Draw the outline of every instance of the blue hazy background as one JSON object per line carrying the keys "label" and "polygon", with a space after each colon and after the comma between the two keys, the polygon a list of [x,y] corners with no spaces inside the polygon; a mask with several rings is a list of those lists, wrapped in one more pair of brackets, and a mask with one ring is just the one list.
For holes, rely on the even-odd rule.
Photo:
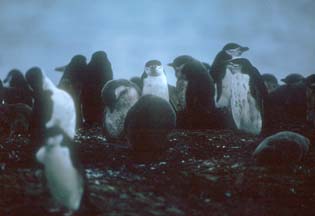
{"label": "blue hazy background", "polygon": [[219,50],[228,42],[237,42],[251,49],[243,56],[249,58],[261,73],[272,73],[281,78],[290,73],[299,73],[306,75],[314,73],[315,53],[315,0],[236,0],[170,0],[166,1],[148,0],[111,1],[103,0],[29,0],[25,1],[17,0],[0,0],[0,78],[4,78],[8,71],[13,68],[18,68],[24,72],[32,66],[36,65],[41,67],[55,83],[60,79],[61,74],[54,71],[55,67],[67,64],[74,54],[84,54],[89,60],[92,53],[98,50],[106,51],[113,67],[114,73],[114,78],[129,78],[142,73],[145,62],[151,59],[160,59],[164,65],[170,83],[174,83],[175,79],[173,70],[165,65],[179,55],[188,54],[205,62],[212,63],[213,59]]}

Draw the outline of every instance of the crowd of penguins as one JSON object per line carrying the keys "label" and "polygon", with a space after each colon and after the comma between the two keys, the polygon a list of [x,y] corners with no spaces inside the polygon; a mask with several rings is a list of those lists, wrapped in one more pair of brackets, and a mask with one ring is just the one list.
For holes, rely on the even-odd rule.
{"label": "crowd of penguins", "polygon": [[300,116],[311,127],[315,127],[315,75],[304,77],[299,74],[291,74],[282,80],[285,84],[280,86],[275,76],[271,74],[261,74],[251,63],[248,59],[239,57],[250,48],[234,43],[228,43],[219,51],[211,65],[200,61],[188,55],[180,55],[167,65],[174,69],[176,78],[176,86],[169,85],[162,64],[159,60],[151,60],[146,62],[143,73],[129,79],[113,79],[113,73],[111,64],[105,52],[101,51],[94,52],[89,63],[84,55],[75,55],[67,65],[55,69],[63,73],[57,87],[39,67],[33,67],[24,74],[16,69],[10,71],[4,80],[0,82],[0,113],[1,133],[12,137],[18,133],[30,133],[32,141],[37,150],[36,159],[45,165],[45,171],[51,193],[57,202],[74,212],[79,208],[84,189],[83,184],[83,176],[76,168],[73,159],[74,138],[77,130],[101,125],[104,135],[109,142],[114,143],[118,140],[127,140],[128,146],[134,152],[151,156],[158,154],[168,147],[167,135],[174,129],[200,130],[205,129],[230,129],[260,136],[271,123],[269,112],[273,113],[276,107],[282,107],[281,112],[285,112],[288,117]]}

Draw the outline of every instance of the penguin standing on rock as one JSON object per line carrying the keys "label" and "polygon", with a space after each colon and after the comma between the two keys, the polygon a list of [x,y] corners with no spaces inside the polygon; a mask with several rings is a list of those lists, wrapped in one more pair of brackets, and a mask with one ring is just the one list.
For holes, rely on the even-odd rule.
{"label": "penguin standing on rock", "polygon": [[142,95],[147,95],[149,94],[158,96],[168,101],[169,101],[169,96],[168,85],[165,73],[162,65],[160,61],[156,60],[149,60],[145,65],[144,73],[143,74],[141,78],[143,84]]}
{"label": "penguin standing on rock", "polygon": [[135,84],[130,81],[122,79],[117,80],[112,80],[106,83],[102,90],[102,99],[104,103],[105,108],[103,122],[103,126],[106,138],[109,140],[118,139],[122,139],[124,135],[124,125],[126,116],[130,108],[137,102],[140,97],[141,93],[139,88]]}
{"label": "penguin standing on rock", "polygon": [[125,129],[129,145],[139,160],[143,160],[152,159],[152,156],[156,156],[168,147],[168,141],[167,137],[170,131],[176,127],[176,115],[174,111],[169,102],[160,97],[153,95],[146,95],[141,97],[129,111],[126,118],[125,123]]}
{"label": "penguin standing on rock", "polygon": [[104,108],[101,97],[101,91],[103,87],[108,81],[113,79],[113,74],[111,64],[108,58],[106,53],[102,51],[98,51],[93,54],[91,59],[87,66],[87,73],[84,73],[83,79],[84,81],[82,87],[81,97],[82,107],[82,112],[84,120],[87,125],[91,125],[95,123],[100,125],[102,121],[102,116]]}
{"label": "penguin standing on rock", "polygon": [[216,91],[215,99],[216,105],[219,108],[224,107],[228,107],[229,105],[229,99],[228,99],[231,95],[230,84],[229,86],[230,80],[230,74],[226,72],[226,61],[233,59],[242,55],[242,53],[249,50],[249,48],[248,47],[244,47],[236,43],[227,43],[223,48],[216,56],[211,66],[210,70],[210,74],[214,80]]}
{"label": "penguin standing on rock", "polygon": [[177,100],[175,100],[175,109],[177,112],[181,112],[185,110],[186,106],[186,91],[188,83],[186,79],[183,78],[182,71],[183,69],[186,64],[192,61],[194,61],[194,58],[188,55],[182,55],[175,58],[172,63],[169,63],[168,66],[172,66],[175,71],[175,76],[177,79],[176,83],[175,92],[177,96]]}
{"label": "penguin standing on rock", "polygon": [[192,129],[199,129],[212,128],[211,121],[212,120],[211,115],[214,115],[215,110],[214,97],[214,85],[213,81],[208,72],[206,68],[201,62],[195,60],[186,64],[182,70],[182,75],[187,82],[187,87],[185,96],[186,100],[186,106],[185,110],[187,115],[185,118],[189,121],[184,124],[189,128]]}
{"label": "penguin standing on rock", "polygon": [[81,107],[81,102],[80,97],[84,80],[83,79],[84,74],[87,73],[87,67],[86,58],[82,55],[75,55],[71,60],[69,64],[64,68],[63,75],[58,85],[59,88],[66,91],[67,92],[71,95],[75,103],[77,116],[77,128],[81,127],[82,122]]}
{"label": "penguin standing on rock", "polygon": [[233,118],[236,125],[239,130],[250,133],[258,135],[261,131],[263,126],[264,120],[264,101],[267,95],[267,91],[259,72],[247,59],[243,58],[239,58],[228,61],[227,68],[231,74],[231,81],[229,84],[232,90],[231,93],[231,109]]}

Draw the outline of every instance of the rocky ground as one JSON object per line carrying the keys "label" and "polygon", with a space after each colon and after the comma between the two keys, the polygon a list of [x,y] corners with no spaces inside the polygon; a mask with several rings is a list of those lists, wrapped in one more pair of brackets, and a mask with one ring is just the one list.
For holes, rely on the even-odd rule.
{"label": "rocky ground", "polygon": [[[313,142],[310,150],[305,159],[294,167],[282,168],[266,168],[256,166],[251,156],[255,148],[263,138],[228,130],[187,131],[175,130],[170,134],[169,139],[171,146],[158,160],[148,163],[135,162],[129,151],[124,147],[124,142],[119,145],[107,143],[99,128],[93,128],[79,132],[75,142],[80,146],[80,158],[84,165],[89,187],[87,193],[90,205],[83,203],[82,209],[77,215],[185,215],[189,216],[198,215],[315,215],[315,150]],[[60,215],[50,211],[52,203],[40,166],[34,159],[35,151],[31,144],[28,136],[16,136],[0,140],[0,215]],[[284,127],[279,129],[290,129],[304,134],[314,140],[315,131],[299,124]],[[267,132],[272,133],[278,130]]]}

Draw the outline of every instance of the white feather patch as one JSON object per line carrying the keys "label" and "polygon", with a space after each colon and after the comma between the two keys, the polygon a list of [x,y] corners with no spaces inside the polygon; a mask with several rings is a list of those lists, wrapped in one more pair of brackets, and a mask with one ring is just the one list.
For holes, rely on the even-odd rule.
{"label": "white feather patch", "polygon": [[260,133],[262,128],[262,123],[261,114],[256,105],[256,100],[251,96],[250,91],[249,80],[249,76],[241,73],[237,73],[233,75],[233,77],[231,85],[232,89],[231,96],[231,108],[234,121],[238,129],[249,133],[256,134],[256,135]]}
{"label": "white feather patch", "polygon": [[148,77],[144,79],[144,84],[143,88],[142,95],[149,95],[147,94],[158,96],[168,101],[169,101],[169,96],[168,85],[166,77],[164,74],[162,74],[158,76],[148,76]]}

